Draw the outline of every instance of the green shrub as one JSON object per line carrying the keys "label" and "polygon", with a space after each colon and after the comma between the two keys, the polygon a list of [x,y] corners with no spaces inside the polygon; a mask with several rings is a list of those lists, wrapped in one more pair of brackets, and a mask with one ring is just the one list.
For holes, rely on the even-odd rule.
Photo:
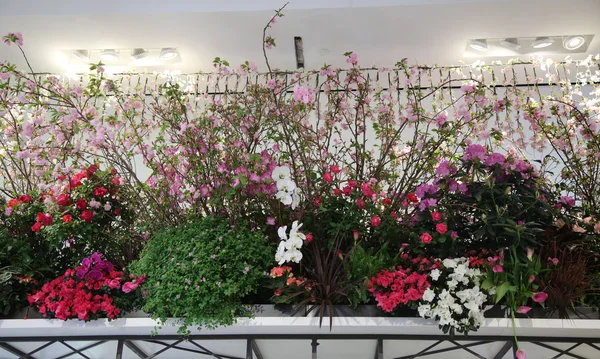
{"label": "green shrub", "polygon": [[241,301],[247,294],[255,292],[264,278],[268,266],[273,264],[273,251],[263,233],[249,230],[243,222],[232,227],[225,219],[210,217],[191,221],[184,225],[159,232],[147,243],[140,260],[132,265],[133,272],[140,275],[147,275],[147,280],[143,287],[146,293],[144,310],[163,323],[169,317],[180,318],[180,333],[185,333],[189,326],[213,328],[218,326],[234,324],[236,317],[252,315]]}

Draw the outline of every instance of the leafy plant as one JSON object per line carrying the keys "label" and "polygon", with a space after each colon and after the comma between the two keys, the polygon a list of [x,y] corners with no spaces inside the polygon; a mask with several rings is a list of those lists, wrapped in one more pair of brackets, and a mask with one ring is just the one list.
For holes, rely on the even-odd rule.
{"label": "leafy plant", "polygon": [[147,293],[144,310],[155,318],[163,322],[172,317],[180,318],[180,333],[186,333],[190,326],[213,328],[222,325],[232,325],[239,316],[251,316],[251,312],[243,305],[242,300],[247,294],[255,292],[261,282],[265,277],[264,273],[272,261],[272,249],[262,232],[249,229],[243,222],[233,226],[225,219],[217,217],[206,217],[192,220],[184,224],[158,232],[146,245],[139,261],[132,265],[133,273],[147,274],[147,279],[143,286]]}

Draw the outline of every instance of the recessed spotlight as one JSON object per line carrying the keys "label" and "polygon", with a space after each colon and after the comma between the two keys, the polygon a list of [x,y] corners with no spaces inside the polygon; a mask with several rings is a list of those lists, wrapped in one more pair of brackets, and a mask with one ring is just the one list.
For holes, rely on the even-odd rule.
{"label": "recessed spotlight", "polygon": [[519,50],[521,47],[517,38],[504,38],[506,39],[502,39],[500,43],[501,43],[502,46],[515,50]]}
{"label": "recessed spotlight", "polygon": [[131,54],[131,58],[135,60],[141,59],[148,56],[148,51],[142,48],[136,48],[134,49],[133,49]]}
{"label": "recessed spotlight", "polygon": [[160,59],[165,60],[169,60],[173,59],[178,56],[178,52],[177,49],[173,48],[163,48],[161,51],[160,55]]}
{"label": "recessed spotlight", "polygon": [[85,50],[79,49],[77,50],[73,50],[73,55],[75,55],[75,56],[83,61],[88,62],[90,62],[90,52],[89,50]]}
{"label": "recessed spotlight", "polygon": [[532,43],[532,47],[535,48],[544,48],[550,46],[554,43],[554,40],[548,37],[537,37]]}
{"label": "recessed spotlight", "polygon": [[481,51],[487,51],[488,49],[487,40],[483,39],[475,39],[470,41],[470,47],[476,50]]}
{"label": "recessed spotlight", "polygon": [[119,53],[117,50],[111,49],[106,49],[101,51],[100,56],[101,59],[107,61],[113,61],[118,59],[119,57]]}
{"label": "recessed spotlight", "polygon": [[570,36],[566,37],[563,41],[563,47],[568,50],[574,50],[582,46],[585,42],[585,37],[580,35],[573,35],[575,36]]}

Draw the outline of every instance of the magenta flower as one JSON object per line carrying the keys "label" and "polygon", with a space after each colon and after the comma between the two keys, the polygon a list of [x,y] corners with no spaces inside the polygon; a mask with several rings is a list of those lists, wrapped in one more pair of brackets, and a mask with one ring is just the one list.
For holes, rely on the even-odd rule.
{"label": "magenta flower", "polygon": [[500,273],[504,272],[503,267],[499,265],[495,265],[492,269],[494,273]]}
{"label": "magenta flower", "polygon": [[463,158],[466,160],[481,159],[479,160],[483,161],[486,159],[486,149],[484,146],[477,144],[473,144],[469,146],[468,146],[466,150]]}
{"label": "magenta flower", "polygon": [[267,217],[266,222],[267,225],[275,225],[275,218],[273,217]]}
{"label": "magenta flower", "polygon": [[530,275],[529,279],[529,283],[533,283],[531,282],[535,281],[535,277],[532,273],[532,275]]}
{"label": "magenta flower", "polygon": [[554,265],[558,265],[559,263],[559,259],[555,257],[556,258],[550,258],[549,256],[548,261],[550,262]]}
{"label": "magenta flower", "polygon": [[101,271],[94,269],[88,273],[88,279],[93,280],[101,280],[103,277],[103,275]]}
{"label": "magenta flower", "polygon": [[544,292],[537,292],[533,294],[531,298],[532,298],[534,302],[538,303],[542,303],[546,301],[548,297],[548,294]]}
{"label": "magenta flower", "polygon": [[527,314],[531,309],[531,307],[527,306],[520,306],[517,311],[517,313],[523,314]]}
{"label": "magenta flower", "polygon": [[518,349],[515,354],[517,359],[526,359],[526,356],[525,351],[521,350],[523,349]]}
{"label": "magenta flower", "polygon": [[137,283],[129,282],[127,282],[123,284],[122,291],[126,293],[129,293],[133,291],[137,288],[139,284]]}

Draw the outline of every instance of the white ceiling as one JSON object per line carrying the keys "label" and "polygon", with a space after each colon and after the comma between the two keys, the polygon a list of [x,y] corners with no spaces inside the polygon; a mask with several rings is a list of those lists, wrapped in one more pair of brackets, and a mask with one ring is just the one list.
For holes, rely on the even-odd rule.
{"label": "white ceiling", "polygon": [[[323,63],[345,66],[343,52],[356,51],[362,65],[392,66],[406,56],[410,63],[452,65],[464,60],[469,63],[476,60],[465,51],[467,40],[475,38],[526,37],[583,34],[596,35],[589,46],[588,53],[600,53],[600,0],[295,0],[291,0],[284,15],[270,32],[277,42],[277,47],[269,52],[274,68],[295,69],[293,36],[302,36],[304,45],[304,56],[307,68],[321,67]],[[164,67],[136,67],[137,71],[171,69],[185,72],[210,71],[212,59],[217,55],[235,65],[251,59],[264,69],[261,44],[263,28],[275,9],[283,5],[284,1],[266,0],[193,1],[179,0],[107,0],[100,3],[96,1],[59,0],[0,0],[0,34],[19,31],[25,36],[25,47],[35,71],[48,72],[81,71],[84,67],[70,66],[60,55],[63,50],[117,48],[115,49],[177,47],[183,60],[180,64]],[[0,59],[24,65],[16,48],[1,46]],[[539,52],[556,60],[564,58],[566,54]],[[584,54],[574,54],[573,58],[581,58]],[[487,61],[507,58],[495,57]]]}

